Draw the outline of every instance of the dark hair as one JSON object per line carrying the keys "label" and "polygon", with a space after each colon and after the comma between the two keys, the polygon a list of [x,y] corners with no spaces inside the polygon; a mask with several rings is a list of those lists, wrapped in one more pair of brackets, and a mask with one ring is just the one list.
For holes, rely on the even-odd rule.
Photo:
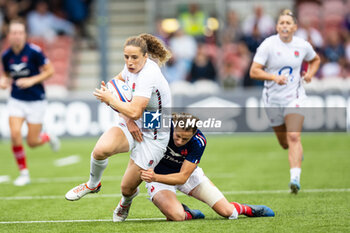
{"label": "dark hair", "polygon": [[282,16],[288,15],[286,16],[291,16],[295,24],[297,24],[297,20],[295,16],[292,11],[288,9],[283,9],[285,10],[282,10],[278,17],[278,19]]}
{"label": "dark hair", "polygon": [[197,122],[199,119],[191,114],[187,113],[172,113],[172,121],[175,127],[175,128],[179,128],[184,130],[185,131],[192,131],[194,134],[197,130]]}
{"label": "dark hair", "polygon": [[129,45],[141,48],[141,52],[142,52],[144,56],[147,52],[150,56],[150,58],[155,59],[158,61],[159,65],[163,65],[164,64],[169,60],[171,56],[171,52],[162,44],[162,42],[154,36],[150,34],[141,34],[141,35],[133,37],[128,38],[124,44],[124,48]]}

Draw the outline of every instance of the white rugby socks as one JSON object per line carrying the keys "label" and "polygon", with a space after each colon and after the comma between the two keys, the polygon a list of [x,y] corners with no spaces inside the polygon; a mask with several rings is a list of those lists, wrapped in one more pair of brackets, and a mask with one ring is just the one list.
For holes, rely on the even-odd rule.
{"label": "white rugby socks", "polygon": [[300,180],[301,168],[294,167],[296,168],[291,168],[290,171],[290,179],[291,181],[295,180],[299,182],[300,184]]}
{"label": "white rugby socks", "polygon": [[126,206],[131,204],[133,199],[133,198],[137,196],[139,192],[139,187],[137,187],[137,191],[131,196],[128,197],[123,195],[122,196],[120,203],[121,205]]}
{"label": "white rugby socks", "polygon": [[87,186],[91,189],[97,187],[101,180],[103,172],[107,166],[108,162],[108,159],[100,160],[98,160],[94,159],[93,155],[91,153],[90,170],[90,178],[88,182],[87,181]]}

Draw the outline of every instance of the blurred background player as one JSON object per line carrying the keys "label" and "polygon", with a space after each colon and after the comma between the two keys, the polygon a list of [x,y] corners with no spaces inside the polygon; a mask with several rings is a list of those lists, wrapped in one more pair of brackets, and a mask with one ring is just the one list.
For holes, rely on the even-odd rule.
{"label": "blurred background player", "polygon": [[[121,185],[122,198],[114,212],[112,220],[116,222],[123,221],[127,218],[132,199],[139,193],[138,186],[142,181],[140,177],[141,171],[150,168],[154,168],[162,158],[169,140],[169,131],[159,131],[156,129],[146,129],[142,132],[138,129],[143,127],[143,117],[144,111],[152,111],[162,112],[164,108],[171,108],[171,96],[168,84],[161,72],[159,65],[163,64],[170,58],[171,54],[156,37],[149,34],[140,34],[142,35],[127,39],[124,46],[124,54],[125,66],[121,73],[114,78],[125,81],[133,90],[133,98],[131,102],[121,102],[108,90],[103,81],[100,89],[96,89],[94,93],[97,99],[115,109],[121,113],[118,124],[107,131],[99,138],[91,155],[91,160],[90,177],[89,181],[71,189],[66,195],[66,199],[71,201],[78,200],[85,195],[89,193],[95,193],[100,190],[102,173],[107,166],[109,157],[115,154],[131,151],[129,163],[122,180]],[[158,64],[152,60],[150,58],[156,60]]]}
{"label": "blurred background player", "polygon": [[146,187],[153,203],[154,203],[169,220],[180,221],[193,219],[204,218],[203,213],[198,210],[190,210],[187,206],[180,203],[176,197],[176,189],[207,204],[218,214],[229,219],[237,219],[239,214],[243,214],[250,217],[273,217],[274,213],[269,207],[260,205],[251,205],[241,204],[234,202],[229,203],[220,191],[205,175],[202,169],[197,166],[202,156],[206,146],[206,138],[199,129],[195,125],[187,124],[190,122],[196,122],[199,120],[192,115],[185,113],[175,113],[172,118],[174,127],[171,128],[170,138],[166,153],[154,170],[150,169],[146,171],[142,171],[141,178],[147,182]]}
{"label": "blurred background player", "polygon": [[24,23],[20,21],[12,21],[9,26],[9,31],[8,38],[10,46],[2,55],[2,62],[5,73],[0,82],[0,88],[5,89],[11,84],[11,95],[8,100],[9,122],[11,136],[12,150],[16,159],[20,171],[20,175],[14,182],[15,185],[22,186],[30,183],[29,173],[26,162],[26,155],[23,146],[21,130],[24,122],[27,121],[28,131],[26,140],[29,147],[33,148],[49,142],[53,150],[56,151],[60,149],[60,143],[54,135],[45,133],[41,133],[45,110],[48,102],[45,99],[45,91],[42,82],[52,76],[54,71],[52,65],[42,52],[38,46],[26,42],[26,28]]}
{"label": "blurred background player", "polygon": [[[269,37],[260,45],[254,58],[250,71],[251,78],[265,81],[263,93],[263,100],[268,117],[280,144],[284,149],[288,149],[289,162],[290,168],[290,181],[289,185],[291,192],[297,194],[300,189],[300,183],[301,165],[303,154],[303,150],[301,142],[301,134],[304,118],[304,116],[299,107],[303,107],[306,96],[305,91],[302,85],[302,81],[309,83],[317,71],[320,63],[320,59],[310,44],[310,43],[298,37],[293,36],[297,28],[296,20],[293,14],[290,10],[285,10],[279,15],[276,29],[278,34]],[[304,71],[301,78],[300,72],[303,61],[308,62],[308,70]]]}

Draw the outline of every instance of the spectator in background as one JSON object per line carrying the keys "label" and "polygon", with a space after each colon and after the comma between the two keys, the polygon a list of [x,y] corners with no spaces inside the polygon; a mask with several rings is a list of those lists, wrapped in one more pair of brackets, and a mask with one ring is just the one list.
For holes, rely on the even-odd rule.
{"label": "spectator in background", "polygon": [[19,4],[14,0],[5,1],[5,2],[3,6],[4,8],[3,13],[4,11],[4,23],[2,28],[2,32],[1,34],[5,37],[6,33],[7,35],[9,25],[11,21],[16,19],[20,18],[19,9]]}
{"label": "spectator in background", "polygon": [[311,22],[305,19],[303,25],[300,26],[296,32],[295,35],[307,41],[318,51],[321,49],[322,49],[324,43],[323,38],[321,34],[316,28],[312,27]]}
{"label": "spectator in background", "polygon": [[173,60],[172,58],[169,65],[168,63],[164,71],[169,72],[165,76],[169,77],[169,82],[181,81],[185,80],[188,73],[191,67],[191,63],[194,58],[196,54],[197,48],[197,44],[195,40],[192,36],[186,35],[182,29],[180,28],[173,34],[169,41],[169,47],[173,55]]}
{"label": "spectator in background", "polygon": [[49,11],[49,6],[46,0],[40,0],[35,4],[35,9],[28,14],[27,20],[29,32],[29,36],[35,36],[42,37],[51,42],[56,36],[61,34],[73,36],[74,32],[74,27],[69,21],[59,18]]}
{"label": "spectator in background", "polygon": [[221,43],[224,44],[230,43],[233,42],[237,42],[242,39],[243,33],[240,24],[239,19],[235,11],[233,10],[228,10],[226,20],[222,34]]}
{"label": "spectator in background", "polygon": [[206,49],[205,44],[199,43],[197,48],[197,52],[195,57],[193,60],[190,72],[187,80],[193,83],[199,80],[207,80],[216,81],[216,69],[213,64],[210,58],[206,52]]}
{"label": "spectator in background", "polygon": [[186,11],[180,14],[179,19],[181,26],[186,34],[190,35],[194,37],[199,40],[203,38],[206,30],[206,23],[207,17],[204,12],[200,10],[199,5],[195,3],[189,4],[188,11]]}
{"label": "spectator in background", "polygon": [[237,43],[226,43],[222,45],[221,54],[220,59],[218,63],[219,65],[221,82],[224,88],[232,88],[237,86],[241,86],[243,83],[243,78],[246,72],[249,67],[251,59],[251,54],[248,49],[245,43],[241,41]]}
{"label": "spectator in background", "polygon": [[321,72],[322,76],[325,77],[338,77],[343,76],[343,74],[345,66],[345,48],[341,40],[339,32],[335,30],[327,33],[326,38],[327,44],[324,49],[323,51],[324,59],[325,57],[325,62],[322,67]]}
{"label": "spectator in background", "polygon": [[250,15],[244,20],[242,25],[243,33],[247,36],[251,36],[256,33],[257,33],[262,36],[261,37],[265,38],[270,35],[275,31],[275,24],[273,18],[269,15],[265,14],[263,9],[262,6],[258,5],[254,7],[254,14]]}
{"label": "spectator in background", "polygon": [[86,27],[88,18],[89,18],[90,14],[90,7],[93,0],[64,0],[64,8],[67,15],[68,20],[72,22],[76,27],[77,34],[83,39],[87,42],[88,47],[92,48],[96,48],[96,43],[95,41],[88,31]]}

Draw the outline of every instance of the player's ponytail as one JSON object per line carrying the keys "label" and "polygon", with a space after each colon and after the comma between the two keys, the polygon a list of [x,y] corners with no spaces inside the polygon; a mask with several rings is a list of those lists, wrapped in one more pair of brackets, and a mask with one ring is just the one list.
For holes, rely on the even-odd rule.
{"label": "player's ponytail", "polygon": [[164,46],[162,42],[154,36],[153,35],[145,33],[140,35],[141,38],[146,41],[147,47],[148,52],[152,59],[157,59],[160,65],[164,65],[171,57],[172,56],[170,51]]}
{"label": "player's ponytail", "polygon": [[124,45],[124,47],[131,45],[132,46],[138,47],[140,48],[143,55],[147,53],[149,54],[150,58],[156,60],[160,66],[165,64],[171,57],[171,53],[155,36],[148,34],[141,34],[141,35],[134,37],[132,37],[128,38]]}

